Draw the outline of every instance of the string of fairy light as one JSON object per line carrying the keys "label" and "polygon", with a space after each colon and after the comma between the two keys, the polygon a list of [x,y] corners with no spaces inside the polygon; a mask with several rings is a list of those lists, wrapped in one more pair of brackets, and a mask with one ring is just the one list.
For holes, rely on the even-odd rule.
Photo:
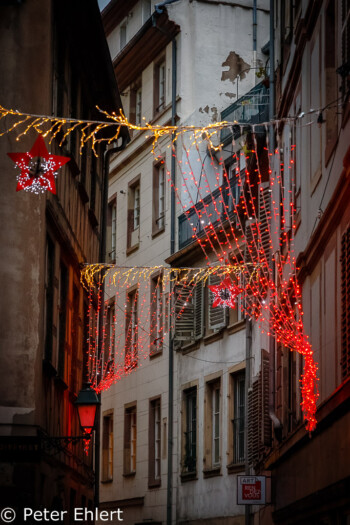
{"label": "string of fairy light", "polygon": [[[202,139],[207,141],[213,149],[220,148],[220,144],[214,144],[218,132],[225,128],[231,128],[236,125],[245,127],[248,123],[235,121],[231,122],[225,121],[214,122],[204,126],[186,125],[155,125],[145,121],[140,125],[132,124],[120,109],[119,115],[115,112],[108,112],[96,106],[96,108],[106,120],[88,120],[69,117],[36,114],[23,112],[17,109],[6,108],[0,104],[0,122],[5,130],[0,133],[0,137],[15,131],[17,142],[30,131],[34,131],[46,138],[48,136],[50,144],[55,138],[61,146],[72,132],[80,132],[80,154],[85,145],[89,144],[97,157],[96,145],[103,143],[109,145],[118,140],[122,127],[134,131],[140,131],[149,132],[153,141],[152,152],[162,136],[172,136],[173,142],[185,133],[192,132],[193,144]],[[325,112],[341,105],[341,97],[326,106],[315,109],[311,108],[296,115],[275,119],[262,123],[258,125],[278,125],[296,121],[316,114],[317,118],[314,122],[320,122],[320,117]],[[110,136],[106,137],[106,131],[111,132]]]}
{"label": "string of fairy light", "polygon": [[[192,232],[190,241],[199,244],[205,263],[203,268],[135,267],[124,268],[101,264],[86,265],[82,273],[82,281],[89,291],[88,331],[88,376],[97,391],[105,390],[125,375],[129,374],[145,360],[162,349],[167,334],[176,332],[177,320],[187,315],[188,308],[194,308],[196,288],[209,284],[214,277],[221,283],[228,279],[237,284],[240,294],[239,306],[244,316],[257,322],[262,332],[275,337],[278,343],[303,356],[304,370],[301,379],[302,407],[307,430],[312,431],[316,427],[317,367],[313,359],[313,351],[304,330],[301,287],[298,282],[294,244],[296,227],[295,184],[295,145],[291,144],[288,164],[280,157],[279,128],[293,126],[308,117],[307,126],[324,121],[322,113],[341,104],[338,99],[325,108],[311,109],[299,114],[254,125],[243,122],[218,122],[203,126],[186,125],[164,126],[147,123],[135,126],[121,113],[109,113],[97,107],[105,120],[84,120],[25,113],[0,106],[1,135],[14,132],[17,140],[32,131],[61,145],[72,132],[80,133],[80,154],[88,143],[97,156],[96,146],[102,143],[109,145],[118,140],[122,128],[144,132],[152,141],[151,152],[157,161],[163,164],[180,206]],[[230,161],[236,167],[229,173],[220,134],[224,128],[233,129],[238,126],[246,147],[238,147],[233,137]],[[167,155],[161,154],[160,141],[166,137],[181,180],[174,184],[167,166]],[[277,130],[278,147],[271,152],[268,129],[272,126]],[[107,289],[113,303],[105,295]],[[195,189],[196,199],[190,194]],[[204,167],[207,159],[210,169]],[[261,142],[261,129],[265,132]],[[246,167],[241,171],[242,160]]]}

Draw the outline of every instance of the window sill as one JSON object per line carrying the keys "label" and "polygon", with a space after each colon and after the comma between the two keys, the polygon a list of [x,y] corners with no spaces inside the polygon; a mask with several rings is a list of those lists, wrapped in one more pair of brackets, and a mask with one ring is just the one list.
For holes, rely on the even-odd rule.
{"label": "window sill", "polygon": [[198,479],[197,472],[195,471],[191,472],[187,472],[181,473],[180,477],[181,481],[182,482],[186,482],[196,480]]}
{"label": "window sill", "polygon": [[208,345],[219,340],[223,338],[224,327],[218,330],[218,331],[206,336],[203,338],[204,344],[204,345]]}
{"label": "window sill", "polygon": [[243,472],[245,469],[245,464],[243,463],[231,463],[227,465],[227,470],[228,474],[232,474],[240,472]]}
{"label": "window sill", "polygon": [[128,256],[129,255],[135,251],[139,248],[139,242],[132,246],[129,246],[126,251],[126,255]]}
{"label": "window sill", "polygon": [[149,358],[152,359],[156,358],[162,355],[163,353],[163,349],[159,349],[161,350],[154,351],[149,354]]}
{"label": "window sill", "polygon": [[185,345],[181,345],[178,349],[177,351],[182,353],[185,354],[186,354],[192,351],[196,350],[200,348],[200,342],[198,339],[197,341],[188,343]]}
{"label": "window sill", "polygon": [[151,234],[152,239],[163,233],[164,233],[165,229],[165,227],[158,229],[154,229],[152,232],[152,236]]}
{"label": "window sill", "polygon": [[136,470],[135,472],[125,473],[123,473],[123,477],[126,478],[131,478],[135,477],[136,473]]}
{"label": "window sill", "polygon": [[233,323],[227,327],[227,331],[229,335],[231,335],[245,328],[245,319]]}
{"label": "window sill", "polygon": [[103,480],[101,480],[101,484],[111,484],[113,482],[113,478],[109,479]]}
{"label": "window sill", "polygon": [[209,478],[219,476],[221,476],[221,467],[219,466],[217,467],[215,467],[203,469],[203,474],[204,478]]}
{"label": "window sill", "polygon": [[156,489],[160,487],[161,487],[161,481],[160,479],[158,480],[153,480],[148,483],[148,488],[151,489]]}

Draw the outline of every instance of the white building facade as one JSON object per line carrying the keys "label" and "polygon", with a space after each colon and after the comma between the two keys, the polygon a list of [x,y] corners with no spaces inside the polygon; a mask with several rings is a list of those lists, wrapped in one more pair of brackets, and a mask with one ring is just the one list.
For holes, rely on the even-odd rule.
{"label": "white building facade", "polygon": [[[209,289],[205,287],[194,294],[197,321],[186,337],[179,337],[173,316],[170,283],[162,278],[158,266],[204,267],[206,262],[193,239],[184,237],[179,218],[196,198],[190,187],[188,200],[180,189],[181,205],[175,203],[170,181],[181,187],[180,171],[188,159],[182,145],[189,147],[189,138],[177,143],[174,158],[169,135],[160,138],[152,155],[152,142],[146,131],[134,129],[128,147],[113,158],[110,169],[109,206],[109,243],[107,260],[119,267],[149,268],[146,281],[138,272],[134,281],[112,290],[110,298],[111,323],[115,323],[115,350],[113,358],[125,371],[118,380],[102,393],[101,425],[102,431],[100,509],[122,508],[125,523],[208,523],[239,524],[244,522],[244,507],[236,505],[236,474],[244,472],[246,460],[245,409],[246,323],[238,309],[213,311]],[[190,125],[203,126],[220,121],[222,111],[254,87],[259,82],[255,73],[265,66],[267,57],[260,50],[268,41],[268,2],[258,1],[255,13],[250,2],[190,1],[164,2],[156,6],[150,1],[119,2],[111,1],[102,14],[126,117],[138,127],[147,122],[156,125]],[[262,348],[260,337],[253,327],[253,347]],[[250,370],[252,377],[259,371],[260,353]],[[215,177],[207,158],[205,166],[214,187]],[[192,170],[196,181],[201,188],[201,169]],[[176,337],[171,341],[171,328],[174,324]],[[213,254],[211,263],[218,263]]]}

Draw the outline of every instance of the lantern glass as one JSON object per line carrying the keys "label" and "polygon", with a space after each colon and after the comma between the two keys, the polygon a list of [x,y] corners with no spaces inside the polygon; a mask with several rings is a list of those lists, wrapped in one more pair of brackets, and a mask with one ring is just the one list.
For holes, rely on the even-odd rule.
{"label": "lantern glass", "polygon": [[78,413],[81,427],[85,430],[90,429],[94,427],[96,411],[96,405],[81,405],[79,406],[78,407]]}

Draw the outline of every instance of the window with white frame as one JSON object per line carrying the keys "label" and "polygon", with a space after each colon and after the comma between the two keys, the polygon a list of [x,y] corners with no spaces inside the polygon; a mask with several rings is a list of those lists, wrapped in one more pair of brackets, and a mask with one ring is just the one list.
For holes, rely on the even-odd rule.
{"label": "window with white frame", "polygon": [[156,114],[162,111],[165,107],[165,96],[166,74],[166,68],[165,59],[164,59],[155,64],[154,77],[154,113]]}
{"label": "window with white frame", "polygon": [[159,486],[161,481],[161,402],[160,398],[158,398],[150,401],[149,424],[149,486]]}
{"label": "window with white frame", "polygon": [[162,353],[163,345],[163,287],[162,274],[159,274],[151,279],[151,303],[150,308],[151,312],[150,327],[150,356]]}
{"label": "window with white frame", "polygon": [[163,161],[154,165],[153,172],[153,202],[152,225],[152,234],[154,235],[161,231],[163,231],[165,227],[165,166]]}
{"label": "window with white frame", "polygon": [[140,176],[138,176],[129,183],[128,190],[128,205],[127,228],[127,249],[133,249],[137,248],[139,244],[140,214]]}
{"label": "window with white frame", "polygon": [[131,406],[126,406],[124,416],[124,476],[136,474],[136,457],[137,435],[137,431],[136,404]]}
{"label": "window with white frame", "polygon": [[125,336],[125,368],[131,368],[137,366],[138,352],[138,290],[139,289],[135,288],[127,293],[126,315]]}
{"label": "window with white frame", "polygon": [[182,474],[195,474],[197,466],[197,386],[194,386],[183,391],[183,440],[183,449]]}
{"label": "window with white frame", "polygon": [[205,392],[205,411],[204,440],[205,444],[204,467],[204,474],[212,473],[212,470],[216,472],[220,470],[221,460],[221,380],[220,377],[209,381],[206,383]]}
{"label": "window with white frame", "polygon": [[113,413],[108,414],[103,416],[103,425],[102,432],[103,430],[102,441],[102,482],[112,481],[113,477]]}

